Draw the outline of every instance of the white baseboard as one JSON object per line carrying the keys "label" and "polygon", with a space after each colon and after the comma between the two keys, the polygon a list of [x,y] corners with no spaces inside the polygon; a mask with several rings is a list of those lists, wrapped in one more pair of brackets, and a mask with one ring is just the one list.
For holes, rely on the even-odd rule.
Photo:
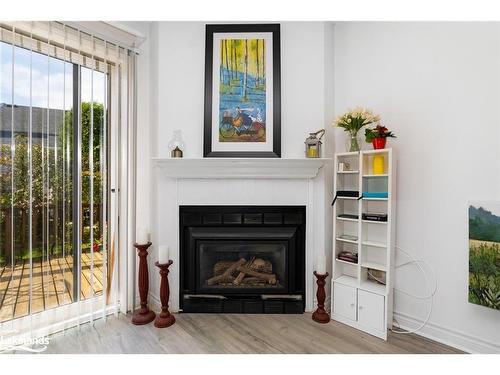
{"label": "white baseboard", "polygon": [[158,296],[155,295],[150,293],[149,296],[149,301],[148,299],[149,307],[150,309],[158,313],[159,312],[161,312],[161,302]]}
{"label": "white baseboard", "polygon": [[[453,329],[440,325],[434,323],[428,322],[423,328],[415,333],[419,335],[464,351],[468,353],[487,354],[500,354],[500,345],[497,343],[487,341],[475,336]],[[400,312],[394,311],[394,317],[402,329],[407,330],[412,330],[417,328],[424,322],[421,320]]]}
{"label": "white baseboard", "polygon": [[[155,312],[161,312],[161,302],[158,296],[152,293],[148,293],[148,299],[147,301],[149,309]],[[135,300],[135,306],[134,311],[140,307],[140,299],[138,295]],[[170,309],[169,308],[170,312],[175,312]]]}
{"label": "white baseboard", "polygon": [[327,296],[325,300],[324,307],[325,305],[325,309],[330,315],[332,314],[331,307],[331,301],[330,294],[327,294]]}

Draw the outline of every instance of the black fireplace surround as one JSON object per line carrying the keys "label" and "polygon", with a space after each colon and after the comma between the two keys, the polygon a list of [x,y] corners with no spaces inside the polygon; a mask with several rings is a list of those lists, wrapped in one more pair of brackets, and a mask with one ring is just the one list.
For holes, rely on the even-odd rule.
{"label": "black fireplace surround", "polygon": [[299,314],[304,312],[305,266],[305,206],[180,206],[180,307],[182,312],[217,313],[292,313]]}

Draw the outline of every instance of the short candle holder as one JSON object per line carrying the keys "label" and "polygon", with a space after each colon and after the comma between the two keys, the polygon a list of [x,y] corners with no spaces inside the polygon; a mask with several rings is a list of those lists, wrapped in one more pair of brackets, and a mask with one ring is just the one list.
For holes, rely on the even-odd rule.
{"label": "short candle holder", "polygon": [[149,287],[149,281],[147,259],[148,254],[147,249],[152,245],[151,241],[146,244],[139,244],[135,243],[133,247],[136,247],[139,258],[139,264],[138,283],[141,307],[132,317],[132,323],[136,325],[142,325],[147,324],[151,322],[155,319],[156,314],[148,308],[147,303],[147,299]]}
{"label": "short candle holder", "polygon": [[160,286],[160,298],[162,306],[162,311],[156,318],[154,323],[155,327],[160,328],[165,328],[170,326],[175,323],[175,317],[169,312],[168,308],[169,296],[170,294],[168,277],[169,271],[169,267],[174,261],[170,260],[165,264],[160,264],[159,262],[155,262],[155,264],[160,270],[161,279]]}
{"label": "short candle holder", "polygon": [[313,273],[317,279],[317,283],[318,287],[316,292],[318,306],[315,312],[313,313],[312,318],[315,321],[319,323],[328,323],[330,320],[330,316],[324,308],[324,304],[326,296],[325,290],[325,286],[326,282],[325,279],[329,276],[328,271],[325,275],[318,274],[315,270]]}

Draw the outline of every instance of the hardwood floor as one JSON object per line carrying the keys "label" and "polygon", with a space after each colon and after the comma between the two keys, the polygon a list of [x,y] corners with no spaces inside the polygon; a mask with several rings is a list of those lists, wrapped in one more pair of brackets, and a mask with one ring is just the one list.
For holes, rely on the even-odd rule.
{"label": "hardwood floor", "polygon": [[144,326],[135,326],[130,323],[130,316],[109,317],[106,322],[96,321],[93,327],[88,324],[52,336],[46,353],[91,353],[95,354],[108,353],[173,353],[182,354],[211,353],[239,353],[243,354],[258,353],[389,353],[462,353],[455,349],[413,334],[399,334],[391,333],[387,342],[334,321],[327,324],[319,324],[312,321],[310,314],[294,315],[176,314],[177,323],[167,329],[157,329],[151,324]]}

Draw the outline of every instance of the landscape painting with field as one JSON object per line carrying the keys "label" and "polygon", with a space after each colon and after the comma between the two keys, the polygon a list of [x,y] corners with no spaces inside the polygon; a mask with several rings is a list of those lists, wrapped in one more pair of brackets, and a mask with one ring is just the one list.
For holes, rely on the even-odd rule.
{"label": "landscape painting with field", "polygon": [[500,310],[500,203],[469,204],[469,302]]}
{"label": "landscape painting with field", "polygon": [[219,142],[266,142],[266,39],[220,39],[219,112]]}

